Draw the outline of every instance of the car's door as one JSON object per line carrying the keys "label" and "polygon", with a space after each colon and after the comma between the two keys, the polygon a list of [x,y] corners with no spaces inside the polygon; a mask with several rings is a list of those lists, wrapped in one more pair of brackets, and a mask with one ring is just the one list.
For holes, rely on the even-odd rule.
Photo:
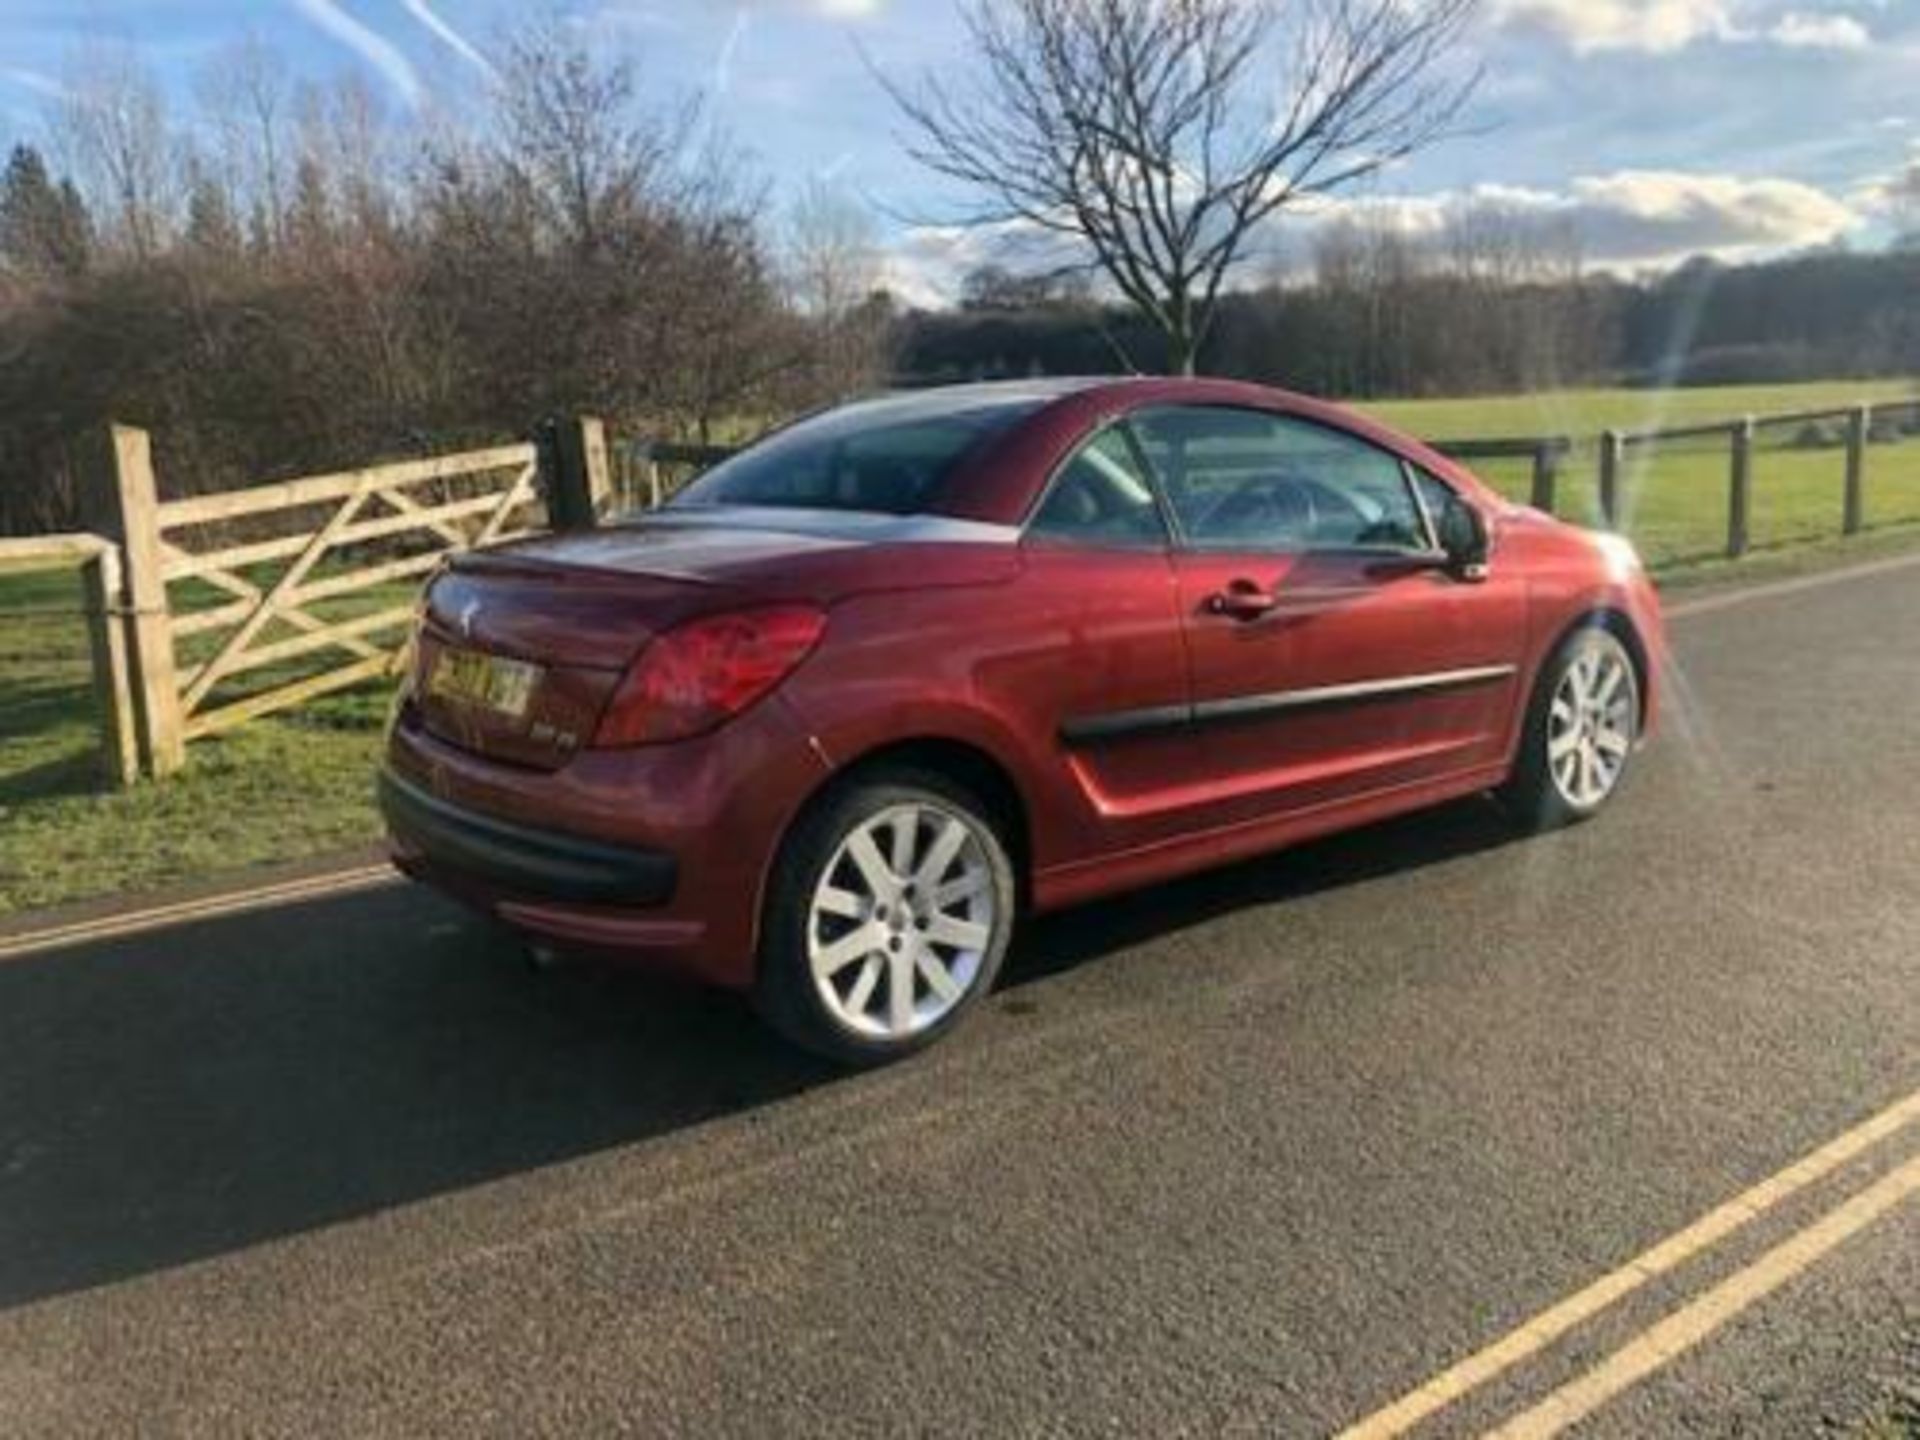
{"label": "car's door", "polygon": [[1165,513],[1136,450],[1118,425],[1093,434],[1053,476],[1022,536],[1022,579],[1010,599],[1033,646],[1002,662],[995,688],[1028,716],[1027,728],[1054,741],[1052,774],[1059,793],[1035,804],[1036,824],[1072,817],[1052,854],[1070,862],[1152,839],[1166,786],[1179,783],[1187,756],[1188,668]]}
{"label": "car's door", "polygon": [[1253,409],[1183,405],[1140,411],[1129,422],[1164,491],[1177,538],[1174,565],[1190,669],[1192,772],[1183,797],[1190,824],[1209,826],[1317,807],[1495,763],[1503,750],[1524,639],[1523,583],[1493,563],[1484,576],[1468,578],[1435,563],[1436,539],[1426,501],[1442,499],[1446,486],[1357,434],[1297,417]]}

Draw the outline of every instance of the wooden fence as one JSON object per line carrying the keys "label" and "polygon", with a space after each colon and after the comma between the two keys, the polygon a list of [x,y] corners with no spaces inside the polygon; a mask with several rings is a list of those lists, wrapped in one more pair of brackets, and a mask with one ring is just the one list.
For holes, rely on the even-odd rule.
{"label": "wooden fence", "polygon": [[188,742],[398,669],[417,608],[411,585],[451,553],[529,535],[546,523],[586,526],[606,508],[608,467],[603,426],[585,418],[558,427],[543,489],[540,448],[525,442],[165,501],[159,498],[146,432],[114,425],[100,437],[83,475],[90,522],[122,558],[124,647],[142,770],[158,777],[180,768]]}

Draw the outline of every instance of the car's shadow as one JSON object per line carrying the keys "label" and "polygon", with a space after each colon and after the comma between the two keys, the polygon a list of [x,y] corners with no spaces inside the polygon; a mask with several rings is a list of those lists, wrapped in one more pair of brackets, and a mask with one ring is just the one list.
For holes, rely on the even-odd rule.
{"label": "car's shadow", "polygon": [[[835,1073],[773,1041],[737,998],[587,968],[548,976],[528,972],[510,940],[412,887],[391,887],[0,962],[0,1308],[127,1277],[727,1116],[832,1080]],[[1449,808],[1042,921],[1027,931],[1008,971],[1009,1005],[1021,1004],[1021,990],[1082,962],[1251,904],[1339,886],[1499,844],[1510,832],[1486,805]]]}

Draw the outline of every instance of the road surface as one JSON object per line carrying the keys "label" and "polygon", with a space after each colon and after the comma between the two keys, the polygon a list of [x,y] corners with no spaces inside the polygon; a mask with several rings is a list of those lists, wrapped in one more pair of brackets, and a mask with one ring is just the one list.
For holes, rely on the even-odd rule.
{"label": "road surface", "polygon": [[[1543,839],[1516,841],[1487,804],[1465,804],[1042,923],[1019,946],[1006,987],[955,1040],[907,1067],[849,1080],[780,1049],[734,999],[587,972],[534,975],[484,926],[412,887],[360,882],[134,930],[0,941],[0,1429],[7,1434],[1312,1434],[1418,1414],[1423,1435],[1470,1434],[1518,1417],[1542,1434],[1578,1416],[1582,1434],[1853,1434],[1920,1405],[1920,567],[1898,567],[1696,607],[1673,621],[1680,671],[1662,736],[1601,822]],[[1605,1303],[1564,1305],[1600,1279]]]}

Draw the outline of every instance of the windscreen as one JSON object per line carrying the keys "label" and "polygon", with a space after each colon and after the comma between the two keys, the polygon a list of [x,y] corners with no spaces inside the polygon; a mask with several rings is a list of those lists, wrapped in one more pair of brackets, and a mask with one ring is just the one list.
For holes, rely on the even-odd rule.
{"label": "windscreen", "polygon": [[1026,397],[957,408],[930,400],[895,400],[853,405],[806,420],[774,434],[695,479],[672,503],[675,507],[739,505],[911,514],[926,511],[947,477],[965,456],[1039,408],[1041,401]]}

